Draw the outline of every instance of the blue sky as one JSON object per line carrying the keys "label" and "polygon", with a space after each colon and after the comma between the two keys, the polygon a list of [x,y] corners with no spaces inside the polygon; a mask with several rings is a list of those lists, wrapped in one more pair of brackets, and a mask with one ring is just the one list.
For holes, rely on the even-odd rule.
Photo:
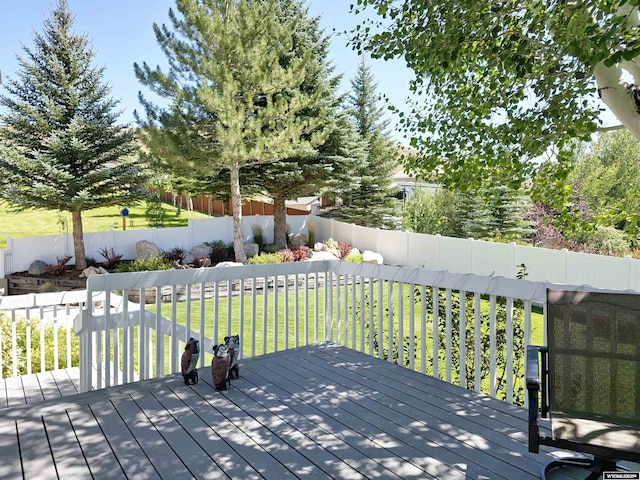
{"label": "blue sky", "polygon": [[[164,63],[164,57],[156,42],[152,27],[153,22],[166,23],[168,9],[175,6],[175,0],[69,0],[69,5],[75,16],[75,32],[87,35],[96,54],[95,63],[106,67],[104,79],[112,89],[112,96],[122,101],[119,106],[123,111],[121,122],[132,122],[134,109],[141,110],[137,98],[139,90],[146,92],[133,73],[133,62],[145,62],[153,66]],[[15,77],[17,64],[14,56],[23,52],[21,45],[32,48],[34,31],[42,31],[44,17],[48,16],[53,0],[4,0],[0,20],[0,70],[3,76]],[[412,73],[399,61],[370,60],[378,86],[378,92],[385,94],[397,105],[403,106],[408,93],[408,83]],[[359,17],[349,13],[350,2],[345,0],[307,0],[311,15],[321,15],[323,28],[328,33],[350,30],[363,20]],[[345,37],[332,34],[331,58],[336,67],[336,73],[343,73],[342,90],[348,90],[358,62],[358,55],[348,47]]]}

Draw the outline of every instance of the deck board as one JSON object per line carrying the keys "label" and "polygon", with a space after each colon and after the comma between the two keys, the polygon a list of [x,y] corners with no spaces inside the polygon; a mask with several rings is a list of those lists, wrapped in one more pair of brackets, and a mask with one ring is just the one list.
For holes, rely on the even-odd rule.
{"label": "deck board", "polygon": [[57,475],[62,478],[89,478],[91,475],[88,465],[75,433],[72,423],[68,415],[60,414],[42,417],[50,443],[50,447],[56,470]]}
{"label": "deck board", "polygon": [[279,479],[296,478],[311,480],[322,479],[507,479],[524,480],[538,478],[541,466],[552,458],[547,451],[537,455],[527,452],[525,410],[342,347],[324,344],[241,360],[240,378],[224,393],[213,389],[208,368],[202,368],[198,385],[185,387],[179,374],[75,395],[74,369],[3,381],[8,407],[0,408],[0,479],[31,478],[126,478]]}
{"label": "deck board", "polygon": [[[443,398],[430,393],[428,383],[444,383],[431,378],[426,382],[422,381],[419,389],[411,386],[409,382],[412,375],[406,376],[394,369],[387,369],[391,364],[373,359],[374,368],[358,370],[357,374],[344,369],[335,364],[323,381],[333,380],[340,383],[344,388],[357,389],[367,396],[358,404],[369,409],[389,422],[381,425],[384,431],[397,431],[403,441],[409,441],[412,436],[417,435],[423,436],[425,443],[437,442],[439,449],[451,444],[452,438],[459,441],[463,448],[456,444],[456,450],[451,450],[448,458],[442,458],[446,463],[455,462],[454,458],[461,455],[467,460],[474,463],[478,472],[504,475],[505,478],[527,478],[527,471],[535,469],[537,462],[532,458],[532,454],[514,455],[514,442],[505,433],[522,434],[527,428],[526,422],[522,421],[520,430],[514,431],[494,419],[489,418],[485,421],[484,416],[469,408],[462,408],[457,398],[453,397]],[[303,367],[319,375],[323,373],[311,358],[301,358],[299,362],[304,363]],[[375,399],[371,399],[371,394],[365,389],[371,389],[373,384]],[[410,431],[402,427],[408,424],[413,425]],[[458,408],[457,413],[450,412],[451,408]],[[523,434],[521,440],[526,440]],[[488,473],[485,469],[493,470]],[[491,453],[486,455],[485,450]]]}
{"label": "deck board", "polygon": [[69,409],[67,413],[72,425],[88,467],[91,473],[94,478],[106,478],[104,477],[125,479],[126,476],[91,410],[87,404],[76,408]]}
{"label": "deck board", "polygon": [[106,440],[109,444],[117,457],[118,462],[128,478],[142,478],[146,479],[161,478],[151,462],[126,424],[120,416],[111,402],[102,402],[90,407],[93,414],[96,418]]}

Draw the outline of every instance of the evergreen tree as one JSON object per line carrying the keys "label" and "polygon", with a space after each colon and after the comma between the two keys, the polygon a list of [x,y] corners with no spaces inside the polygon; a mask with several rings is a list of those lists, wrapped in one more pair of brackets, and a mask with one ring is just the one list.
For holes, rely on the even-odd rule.
{"label": "evergreen tree", "polygon": [[[169,9],[170,27],[153,24],[157,40],[169,60],[169,70],[165,73],[158,67],[152,70],[147,64],[135,65],[136,74],[141,82],[170,103],[166,107],[155,105],[141,97],[148,119],[142,123],[151,138],[166,135],[178,150],[196,164],[196,170],[214,172],[227,168],[230,173],[230,186],[234,225],[234,248],[237,262],[246,262],[243,244],[240,179],[240,168],[307,153],[324,140],[321,135],[316,135],[318,121],[298,114],[317,101],[313,95],[305,95],[299,90],[310,61],[310,55],[297,56],[294,44],[294,34],[299,29],[295,19],[279,17],[275,0],[177,0],[178,15]],[[290,60],[284,64],[280,60],[285,57]],[[155,142],[148,143],[151,150]]]}
{"label": "evergreen tree", "polygon": [[38,209],[68,211],[72,217],[75,261],[76,269],[84,269],[86,265],[82,220],[83,211],[107,205],[125,205],[144,197],[140,187],[146,178],[135,155],[137,151],[132,129],[115,124],[119,113],[114,110],[118,102],[109,97],[110,89],[100,81],[105,69],[92,66],[94,54],[86,37],[72,33],[73,17],[66,0],[58,0],[49,18],[45,19],[43,33],[34,33],[34,49],[24,48],[25,57],[18,57],[20,69],[15,80],[7,78],[4,85],[9,95],[0,97],[0,104],[7,110],[0,117],[5,126],[0,129],[0,196],[18,210],[25,209]]}
{"label": "evergreen tree", "polygon": [[[329,38],[321,30],[319,17],[309,17],[308,8],[300,0],[279,0],[280,15],[284,18],[295,18],[298,26],[297,30],[293,32],[296,57],[310,55],[313,60],[308,64],[300,90],[306,95],[311,95],[318,100],[299,113],[300,116],[322,120],[319,124],[317,133],[327,136],[331,134],[333,138],[318,146],[316,151],[303,155],[286,158],[257,168],[257,177],[263,180],[263,191],[274,200],[274,243],[281,248],[286,248],[286,200],[318,193],[323,188],[331,184],[343,172],[347,171],[354,160],[354,152],[337,153],[342,148],[335,143],[341,139],[347,141],[348,135],[334,130],[348,128],[343,120],[336,120],[338,108],[341,100],[336,92],[341,77],[332,74],[334,69],[329,60]],[[289,61],[287,56],[280,60],[285,63]]]}
{"label": "evergreen tree", "polygon": [[343,221],[369,227],[379,227],[392,228],[396,227],[395,212],[395,204],[391,182],[392,175],[397,164],[396,159],[397,153],[386,132],[388,122],[383,119],[384,110],[378,104],[377,87],[370,68],[364,56],[362,56],[356,74],[351,82],[352,91],[348,98],[349,113],[361,138],[366,143],[366,159],[361,167],[353,172],[351,184],[339,193],[343,204],[332,215]]}

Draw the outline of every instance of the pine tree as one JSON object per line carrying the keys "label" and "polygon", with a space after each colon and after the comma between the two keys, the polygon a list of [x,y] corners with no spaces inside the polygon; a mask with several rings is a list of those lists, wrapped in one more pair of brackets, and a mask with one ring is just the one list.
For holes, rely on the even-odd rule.
{"label": "pine tree", "polygon": [[[257,177],[263,180],[263,192],[274,200],[274,243],[281,248],[286,247],[286,200],[317,193],[335,181],[342,172],[350,169],[350,165],[354,158],[353,152],[345,152],[341,155],[337,153],[341,148],[335,143],[345,136],[334,130],[345,128],[346,123],[338,119],[338,109],[341,99],[336,93],[341,77],[332,73],[334,69],[329,59],[329,39],[321,30],[319,17],[309,17],[308,9],[301,0],[279,0],[280,15],[284,18],[296,18],[297,30],[293,33],[296,56],[311,55],[312,61],[308,64],[300,90],[306,95],[311,95],[318,100],[299,113],[300,117],[320,120],[316,133],[327,137],[324,143],[318,146],[317,150],[304,155],[286,158],[262,166],[257,169]],[[288,57],[283,57],[280,62],[289,62]]]}
{"label": "pine tree", "polygon": [[331,215],[347,222],[369,227],[395,228],[397,222],[395,218],[396,211],[391,180],[396,164],[397,151],[389,140],[386,130],[388,123],[384,118],[384,109],[378,105],[377,86],[370,68],[364,56],[362,56],[356,74],[351,82],[352,91],[348,98],[349,113],[361,138],[365,142],[367,155],[362,167],[352,172],[352,183],[339,193],[343,204]]}
{"label": "pine tree", "polygon": [[[298,29],[294,18],[280,19],[275,0],[177,0],[178,14],[168,11],[172,27],[153,25],[157,40],[169,60],[169,70],[165,74],[158,66],[154,71],[147,64],[135,65],[136,73],[141,82],[155,93],[169,101],[168,107],[155,105],[141,97],[147,116],[143,124],[150,139],[149,146],[153,150],[154,138],[166,135],[179,151],[197,166],[195,170],[213,172],[228,169],[230,173],[230,186],[234,225],[234,248],[237,262],[246,262],[243,244],[240,179],[239,172],[243,167],[276,161],[282,158],[306,154],[323,140],[316,133],[318,121],[298,114],[316,101],[313,95],[304,95],[300,90],[311,55],[296,56],[293,33]],[[280,60],[289,57],[285,65]]]}
{"label": "pine tree", "polygon": [[0,196],[17,210],[34,209],[69,211],[72,217],[75,261],[76,269],[84,269],[86,265],[82,221],[82,211],[110,205],[124,205],[142,198],[144,193],[139,188],[147,179],[136,158],[137,149],[132,129],[116,125],[119,112],[113,110],[118,102],[109,97],[110,89],[100,81],[105,69],[91,66],[95,54],[90,48],[88,38],[72,33],[73,17],[66,0],[58,0],[49,18],[45,19],[43,33],[34,33],[34,49],[24,48],[25,57],[18,56],[19,68],[16,79],[7,78],[4,85],[9,95],[0,97],[0,104],[6,108],[0,119],[5,125],[0,131]]}

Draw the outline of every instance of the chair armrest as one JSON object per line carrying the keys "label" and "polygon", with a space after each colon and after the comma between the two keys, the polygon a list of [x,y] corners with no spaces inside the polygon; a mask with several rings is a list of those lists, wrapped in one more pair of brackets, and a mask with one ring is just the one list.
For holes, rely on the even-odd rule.
{"label": "chair armrest", "polygon": [[527,346],[526,363],[526,370],[525,374],[526,386],[529,393],[540,391],[539,361],[538,356],[540,350],[538,346],[531,346]]}

